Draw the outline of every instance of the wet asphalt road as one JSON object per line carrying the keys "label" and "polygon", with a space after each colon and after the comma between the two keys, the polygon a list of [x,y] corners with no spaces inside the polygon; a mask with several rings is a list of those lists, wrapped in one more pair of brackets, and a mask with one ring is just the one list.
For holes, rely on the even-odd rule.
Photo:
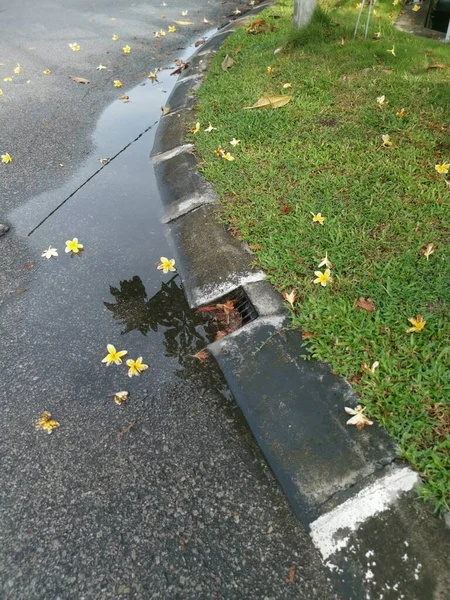
{"label": "wet asphalt road", "polygon": [[[210,328],[188,310],[178,279],[155,270],[160,255],[171,255],[159,217],[159,202],[148,157],[160,108],[174,83],[167,70],[161,73],[160,84],[152,86],[143,75],[158,66],[168,66],[211,26],[201,23],[204,16],[213,24],[232,11],[237,3],[205,2],[200,10],[197,3],[168,1],[165,8],[158,2],[28,2],[20,0],[1,9],[0,82],[0,151],[12,154],[14,163],[0,166],[0,222],[8,222],[12,231],[0,239],[0,360],[2,367],[0,398],[0,599],[21,599],[186,598],[331,599],[324,570],[303,528],[298,524],[253,441],[214,364],[203,365],[190,356],[205,345]],[[140,378],[128,379],[125,365],[106,367],[101,363],[108,342],[128,351],[130,358],[142,355],[149,368]],[[152,31],[165,27],[186,9],[194,24],[156,41]],[[52,436],[34,430],[34,422],[47,409],[62,425]],[[85,246],[82,256],[65,255],[64,242],[76,235]],[[110,394],[121,389],[130,390],[130,400],[124,407],[115,405]],[[50,243],[58,249],[60,257],[48,261],[39,256]],[[90,78],[89,86],[73,83],[69,74]],[[3,83],[19,62],[23,73]],[[286,583],[291,564],[295,566],[295,582]],[[115,158],[99,171],[99,158]],[[132,55],[123,58],[121,48],[129,43]],[[68,43],[79,42],[80,52],[71,52]],[[123,82],[121,91],[112,87],[114,78]],[[117,99],[122,94],[130,95],[129,104]],[[112,70],[95,70],[100,62]]]}

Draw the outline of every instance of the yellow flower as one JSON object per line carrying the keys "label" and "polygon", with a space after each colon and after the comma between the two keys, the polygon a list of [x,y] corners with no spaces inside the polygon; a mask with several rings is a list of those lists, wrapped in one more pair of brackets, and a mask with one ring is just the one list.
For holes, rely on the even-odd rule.
{"label": "yellow flower", "polygon": [[159,32],[154,32],[154,36],[155,38],[159,38],[160,36]]}
{"label": "yellow flower", "polygon": [[44,71],[43,69],[43,74],[47,75],[51,74],[51,70],[49,69],[45,69]]}
{"label": "yellow flower", "polygon": [[320,224],[322,226],[325,220],[325,217],[321,215],[321,213],[314,214],[312,211],[311,214],[313,217],[313,222],[316,222]]}
{"label": "yellow flower", "polygon": [[353,415],[346,423],[348,425],[355,425],[358,430],[362,430],[365,425],[371,425],[374,423],[366,417],[364,413],[365,408],[358,404],[355,409],[348,407],[344,407],[344,409],[348,414]]}
{"label": "yellow flower", "polygon": [[169,33],[172,33],[176,31],[176,27],[174,26],[169,26],[168,29]]}
{"label": "yellow flower", "polygon": [[79,51],[80,49],[80,45],[77,43],[69,43],[69,47],[75,52]]}
{"label": "yellow flower", "polygon": [[125,54],[129,54],[131,52],[131,48],[127,45],[123,48],[123,53]]}
{"label": "yellow flower", "polygon": [[197,122],[194,128],[192,130],[191,128],[191,133],[196,134],[200,131],[201,125],[200,127],[200,122]]}
{"label": "yellow flower", "polygon": [[231,162],[232,161],[236,159],[229,153],[231,152],[227,152],[223,154],[223,158],[226,160]]}
{"label": "yellow flower", "polygon": [[107,67],[102,64],[99,64],[97,68],[96,66],[96,70],[100,70],[99,71],[107,69],[105,68]]}
{"label": "yellow flower", "polygon": [[50,245],[47,250],[44,251],[42,255],[42,257],[49,259],[52,257],[57,257],[58,255],[57,249],[52,247],[51,245]]}
{"label": "yellow flower", "polygon": [[50,434],[52,433],[53,429],[60,427],[60,424],[54,420],[51,419],[51,413],[47,411],[44,411],[39,419],[35,422],[36,429],[41,429],[45,431]]}
{"label": "yellow flower", "polygon": [[412,9],[413,12],[418,12],[421,8],[421,6],[417,5],[415,5]]}
{"label": "yellow flower", "polygon": [[14,69],[14,73],[16,74],[20,74],[21,72],[21,68],[20,64],[17,64],[16,68]]}
{"label": "yellow flower", "polygon": [[387,52],[392,54],[395,58],[396,57],[395,50],[395,45],[393,45],[392,49],[387,50]]}
{"label": "yellow flower", "polygon": [[381,38],[381,31],[379,31],[375,33],[374,32],[373,39],[378,40],[382,39]]}
{"label": "yellow flower", "polygon": [[215,152],[218,158],[222,158],[224,156],[225,152],[221,146],[219,145]]}
{"label": "yellow flower", "polygon": [[115,347],[111,344],[107,344],[107,348],[108,354],[102,359],[102,363],[104,363],[108,366],[113,363],[117,365],[122,364],[122,359],[121,357],[127,354],[127,350],[120,351],[116,351]]}
{"label": "yellow flower", "polygon": [[229,143],[234,147],[235,147],[240,144],[240,140],[235,138],[233,138]]}
{"label": "yellow flower", "polygon": [[325,266],[329,269],[330,269],[334,266],[333,265],[329,260],[328,258],[327,251],[325,256],[318,265],[318,267],[319,269]]}
{"label": "yellow flower", "polygon": [[418,332],[422,331],[426,323],[423,319],[422,315],[418,315],[417,318],[408,318],[408,320],[411,324],[413,326],[406,331],[409,333]]}
{"label": "yellow flower", "polygon": [[11,77],[6,77],[2,80],[5,82],[9,82],[13,80],[13,78]]}
{"label": "yellow flower", "polygon": [[427,261],[429,260],[429,256],[434,253],[435,253],[435,248],[433,244],[431,243],[427,245],[427,247],[423,250],[421,251],[424,256],[426,257]]}
{"label": "yellow flower", "polygon": [[388,103],[386,100],[385,94],[376,98],[377,103],[380,107],[383,106],[387,105]]}
{"label": "yellow flower", "polygon": [[156,72],[150,72],[150,75],[149,73],[148,77],[152,82],[153,83],[158,81]]}
{"label": "yellow flower", "polygon": [[321,287],[326,287],[327,284],[332,282],[331,272],[330,269],[326,269],[323,273],[320,271],[315,271],[314,273],[316,276],[316,280],[315,278],[314,283],[320,283]]}
{"label": "yellow flower", "polygon": [[188,15],[188,10],[185,10],[181,12],[181,15],[184,17]]}
{"label": "yellow flower", "polygon": [[114,80],[114,87],[120,88],[121,86],[122,88],[122,84],[120,80]]}
{"label": "yellow flower", "polygon": [[386,147],[390,147],[394,144],[393,143],[390,138],[390,135],[386,134],[385,133],[382,137],[383,146]]}
{"label": "yellow flower", "polygon": [[400,0],[394,0],[393,2],[393,6],[397,6],[399,4]]}
{"label": "yellow flower", "polygon": [[269,74],[273,74],[275,70],[273,67],[269,66],[267,68],[267,73]]}
{"label": "yellow flower", "polygon": [[[435,170],[440,174],[447,174],[449,171],[450,167],[450,163],[442,163],[440,164],[436,164],[435,166]],[[5,162],[7,161],[2,161]]]}
{"label": "yellow flower", "polygon": [[119,40],[119,36],[117,34],[113,34],[112,39],[113,41],[117,41]]}
{"label": "yellow flower", "polygon": [[3,94],[3,92],[0,88],[0,96],[4,95]]}
{"label": "yellow flower", "polygon": [[114,394],[113,393],[114,400],[116,404],[121,405],[127,400],[129,396],[129,392],[127,391],[121,391]]}
{"label": "yellow flower", "polygon": [[160,30],[159,32],[160,36],[165,36],[166,34],[167,33],[163,30]]}
{"label": "yellow flower", "polygon": [[66,241],[66,245],[65,252],[67,253],[71,252],[76,253],[74,254],[79,253],[79,249],[83,249],[83,245],[78,243],[78,238],[73,238],[73,240],[70,240]]}
{"label": "yellow flower", "polygon": [[139,376],[141,372],[147,369],[148,369],[148,365],[142,363],[143,358],[142,357],[138,357],[136,361],[134,361],[130,359],[125,362],[129,366],[128,375],[130,378],[134,376]]}
{"label": "yellow flower", "polygon": [[209,125],[204,131],[209,133],[218,128],[213,127],[211,123],[209,123]]}
{"label": "yellow flower", "polygon": [[292,84],[290,83],[286,83],[282,85],[283,89],[287,89],[292,88]]}
{"label": "yellow flower", "polygon": [[173,259],[168,259],[165,257],[161,257],[160,259],[160,263],[157,267],[158,270],[162,270],[164,274],[168,273],[170,270],[170,272],[174,272],[176,271],[175,264],[175,260]]}
{"label": "yellow flower", "polygon": [[405,109],[403,108],[402,108],[396,112],[396,116],[399,118],[404,118],[406,113]]}
{"label": "yellow flower", "polygon": [[362,5],[362,3],[357,3],[356,6],[357,9],[360,9]]}
{"label": "yellow flower", "polygon": [[11,163],[13,159],[12,158],[10,154],[6,152],[6,153],[1,155],[1,161],[6,164]]}

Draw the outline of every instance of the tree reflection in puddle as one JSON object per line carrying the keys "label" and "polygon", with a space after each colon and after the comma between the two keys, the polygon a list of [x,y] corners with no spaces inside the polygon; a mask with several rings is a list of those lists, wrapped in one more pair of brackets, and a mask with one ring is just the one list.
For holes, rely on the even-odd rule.
{"label": "tree reflection in puddle", "polygon": [[177,359],[183,370],[176,373],[181,377],[189,376],[199,365],[199,361],[191,357],[214,339],[215,332],[210,322],[204,322],[199,315],[190,309],[186,301],[182,288],[178,284],[179,278],[177,274],[167,282],[162,283],[161,288],[154,296],[148,298],[144,285],[140,277],[135,276],[130,280],[121,281],[119,288],[111,286],[109,291],[115,299],[115,303],[104,302],[105,307],[112,313],[113,318],[124,325],[123,334],[136,330],[145,335],[150,331],[163,330],[166,356]]}

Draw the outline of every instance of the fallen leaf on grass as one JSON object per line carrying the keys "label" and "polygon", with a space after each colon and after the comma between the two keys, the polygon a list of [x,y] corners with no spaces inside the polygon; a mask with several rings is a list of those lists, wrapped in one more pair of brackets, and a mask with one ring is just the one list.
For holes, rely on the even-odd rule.
{"label": "fallen leaf on grass", "polygon": [[248,33],[253,34],[258,34],[262,33],[266,30],[267,26],[267,22],[263,19],[259,19],[250,24],[247,30]]}
{"label": "fallen leaf on grass", "polygon": [[429,260],[429,256],[435,252],[435,248],[433,244],[431,243],[429,244],[428,244],[426,248],[421,250],[421,253],[426,257],[427,261]]}
{"label": "fallen leaf on grass", "polygon": [[235,61],[228,55],[227,54],[221,64],[221,67],[224,72],[225,72],[235,64]]}
{"label": "fallen leaf on grass", "polygon": [[346,423],[348,425],[355,425],[358,430],[362,430],[365,425],[372,425],[373,421],[369,420],[364,413],[365,408],[360,405],[356,405],[356,409],[345,407],[345,410],[348,414],[353,415]]}
{"label": "fallen leaf on grass", "polygon": [[297,296],[297,294],[295,290],[293,290],[289,293],[285,292],[283,294],[283,298],[290,304],[292,308],[294,308],[294,304],[296,300]]}
{"label": "fallen leaf on grass", "polygon": [[257,244],[252,244],[248,246],[250,250],[253,250],[258,251],[262,250],[262,246]]}
{"label": "fallen leaf on grass", "polygon": [[427,66],[427,70],[438,69],[445,69],[447,65],[438,63],[434,63]]}
{"label": "fallen leaf on grass", "polygon": [[51,418],[51,413],[47,411],[44,411],[39,419],[35,422],[36,429],[41,429],[49,434],[51,434],[54,429],[59,428],[61,424]]}
{"label": "fallen leaf on grass", "polygon": [[291,101],[292,96],[288,95],[270,95],[268,96],[263,96],[252,106],[243,108],[246,110],[262,108],[279,108],[284,106]]}
{"label": "fallen leaf on grass", "polygon": [[368,298],[360,297],[359,300],[355,301],[354,304],[357,308],[365,310],[369,312],[373,312],[375,309],[375,305],[374,301],[370,298]]}
{"label": "fallen leaf on grass", "polygon": [[129,392],[127,391],[121,391],[113,394],[114,402],[119,405],[121,405],[127,400],[129,396]]}
{"label": "fallen leaf on grass", "polygon": [[289,205],[285,205],[281,208],[281,212],[284,214],[289,214],[291,211],[292,210],[290,206]]}
{"label": "fallen leaf on grass", "polygon": [[85,84],[89,84],[90,82],[89,80],[83,77],[75,76],[72,75],[68,77],[73,81],[77,83]]}
{"label": "fallen leaf on grass", "polygon": [[192,356],[197,359],[201,362],[204,363],[208,359],[209,355],[206,349],[202,349]]}
{"label": "fallen leaf on grass", "polygon": [[289,574],[287,578],[285,580],[286,583],[291,584],[289,583],[294,583],[295,575],[295,565],[291,565],[289,568]]}
{"label": "fallen leaf on grass", "polygon": [[315,337],[315,334],[311,332],[302,332],[302,337],[303,339],[307,339],[313,337]]}

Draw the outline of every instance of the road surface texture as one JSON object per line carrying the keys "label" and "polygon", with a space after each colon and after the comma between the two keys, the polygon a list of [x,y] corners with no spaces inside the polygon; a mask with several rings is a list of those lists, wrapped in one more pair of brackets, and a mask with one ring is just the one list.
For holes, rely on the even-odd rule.
{"label": "road surface texture", "polygon": [[[149,157],[159,111],[175,81],[165,69],[154,86],[146,76],[157,67],[173,67],[173,60],[191,53],[193,41],[206,34],[238,5],[234,2],[183,2],[137,1],[131,4],[114,1],[18,0],[1,7],[0,74],[0,151],[14,157],[11,164],[0,164],[0,221],[12,227],[0,240],[0,360],[1,364],[0,509],[0,596],[1,600],[221,598],[326,600],[332,598],[325,570],[305,531],[295,519],[211,359],[205,365],[192,357],[212,334],[211,327],[189,311],[176,273],[164,275],[155,268],[161,255],[171,255],[159,220],[160,208]],[[107,343],[128,351],[127,359],[142,356],[149,367],[140,377],[128,378],[126,365],[102,365]],[[33,426],[43,411],[50,411],[61,427],[49,435]],[[80,256],[65,254],[65,241],[77,236],[85,248]],[[176,32],[155,38],[154,33],[176,20],[193,21],[193,26],[176,25]],[[126,389],[131,395],[126,405],[116,406],[111,394]],[[50,244],[58,249],[58,257],[48,260],[40,256]],[[89,79],[89,85],[72,82],[70,75]],[[77,42],[81,49],[74,53],[68,44]],[[129,56],[121,54],[124,45],[132,47]],[[113,80],[121,80],[123,88],[114,88]]]}

